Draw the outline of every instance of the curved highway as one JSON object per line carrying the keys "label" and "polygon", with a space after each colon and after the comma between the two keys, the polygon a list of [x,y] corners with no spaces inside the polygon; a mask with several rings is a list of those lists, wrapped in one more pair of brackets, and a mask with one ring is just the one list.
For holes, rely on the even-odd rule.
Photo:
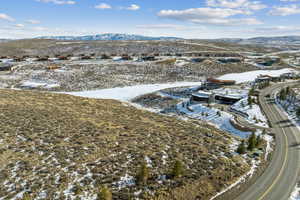
{"label": "curved highway", "polygon": [[[287,83],[283,84],[278,84],[270,87],[262,91],[259,98],[261,103],[262,108],[269,120],[272,127],[270,131],[276,135],[276,145],[271,162],[263,174],[245,191],[235,200],[288,200],[290,195],[298,181],[298,175],[300,168],[300,132],[287,117],[283,111],[279,109],[274,100],[274,96],[275,92],[288,85]],[[268,94],[272,95],[271,98],[264,97]]]}

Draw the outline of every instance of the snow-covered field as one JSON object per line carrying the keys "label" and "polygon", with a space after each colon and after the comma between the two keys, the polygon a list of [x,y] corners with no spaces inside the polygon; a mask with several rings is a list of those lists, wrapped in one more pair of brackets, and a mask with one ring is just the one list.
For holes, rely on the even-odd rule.
{"label": "snow-covered field", "polygon": [[233,115],[229,114],[229,113],[218,110],[219,109],[211,108],[207,107],[200,104],[192,105],[188,105],[188,102],[184,102],[177,105],[177,109],[182,113],[190,117],[191,118],[206,121],[219,128],[220,129],[233,134],[240,137],[245,138],[252,133],[248,132],[245,132],[238,130],[231,125],[230,120],[234,120],[234,119]]}
{"label": "snow-covered field", "polygon": [[298,185],[297,185],[291,195],[289,199],[290,200],[300,200],[300,186]]}
{"label": "snow-covered field", "polygon": [[21,83],[21,87],[30,88],[43,88],[47,89],[56,88],[60,86],[59,84],[55,83],[44,82],[42,81],[29,80],[27,81],[23,81],[25,82]]}
{"label": "snow-covered field", "polygon": [[259,105],[253,103],[251,107],[248,103],[248,99],[246,97],[230,107],[235,110],[245,114],[245,116],[247,116],[246,120],[250,123],[255,125],[267,128],[268,126],[268,122],[265,116],[262,112],[259,106]]}
{"label": "snow-covered field", "polygon": [[259,75],[265,75],[276,76],[280,76],[281,74],[293,72],[297,72],[296,70],[288,68],[284,68],[286,69],[276,70],[260,70],[252,71],[241,73],[237,73],[227,74],[219,77],[219,79],[228,80],[234,80],[238,83],[250,82],[255,80]]}
{"label": "snow-covered field", "polygon": [[130,101],[130,100],[143,95],[155,92],[160,90],[177,87],[192,86],[200,86],[202,82],[173,82],[175,83],[158,84],[138,85],[119,88],[104,89],[91,91],[75,92],[67,92],[66,94],[83,97],[92,98],[109,99],[113,99],[123,101]]}

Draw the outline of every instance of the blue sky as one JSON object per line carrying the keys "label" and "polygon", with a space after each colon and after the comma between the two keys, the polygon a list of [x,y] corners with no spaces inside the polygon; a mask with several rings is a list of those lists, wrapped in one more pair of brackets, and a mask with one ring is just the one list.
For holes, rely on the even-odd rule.
{"label": "blue sky", "polygon": [[172,0],[2,0],[0,7],[0,38],[25,38],[49,35],[83,35],[105,33],[118,33],[139,34],[151,36],[174,36],[188,38],[199,38],[246,37],[267,36],[292,35],[300,35],[300,0],[190,0],[182,0],[178,1]]}

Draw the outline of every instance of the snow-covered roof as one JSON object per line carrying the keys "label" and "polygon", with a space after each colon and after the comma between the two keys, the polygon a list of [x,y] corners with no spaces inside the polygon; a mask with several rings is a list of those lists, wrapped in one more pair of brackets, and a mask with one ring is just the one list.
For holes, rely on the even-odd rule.
{"label": "snow-covered roof", "polygon": [[194,96],[202,98],[209,98],[212,94],[213,93],[202,91],[200,91],[196,93],[191,94]]}

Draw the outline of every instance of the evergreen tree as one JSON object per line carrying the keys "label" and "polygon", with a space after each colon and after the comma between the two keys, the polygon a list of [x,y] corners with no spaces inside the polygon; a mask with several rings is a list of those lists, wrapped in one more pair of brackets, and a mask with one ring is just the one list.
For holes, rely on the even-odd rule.
{"label": "evergreen tree", "polygon": [[143,185],[143,184],[147,184],[147,182],[149,178],[149,170],[146,164],[147,163],[142,163],[138,172],[136,179],[137,179],[137,183]]}
{"label": "evergreen tree", "polygon": [[108,186],[104,186],[103,189],[102,187],[98,196],[98,199],[101,200],[112,200],[112,195],[111,191],[106,187]]}
{"label": "evergreen tree", "polygon": [[252,96],[248,96],[248,105],[250,105],[251,106],[253,102],[252,98],[250,97]]}
{"label": "evergreen tree", "polygon": [[171,173],[172,177],[176,178],[181,177],[184,173],[184,168],[183,164],[180,160],[176,160],[172,169]]}
{"label": "evergreen tree", "polygon": [[279,96],[280,100],[284,101],[285,99],[286,101],[286,90],[284,89],[283,88],[280,92]]}
{"label": "evergreen tree", "polygon": [[287,96],[289,95],[291,90],[290,91],[290,87],[287,87],[285,92]]}
{"label": "evergreen tree", "polygon": [[238,146],[237,151],[237,153],[241,154],[245,154],[246,152],[245,142],[243,140],[242,143]]}
{"label": "evergreen tree", "polygon": [[260,135],[258,135],[256,139],[256,147],[259,147],[261,145],[262,141],[262,139]]}
{"label": "evergreen tree", "polygon": [[252,133],[250,137],[248,139],[248,145],[247,149],[251,151],[253,151],[256,146],[256,137],[255,133]]}
{"label": "evergreen tree", "polygon": [[254,96],[255,92],[255,91],[254,87],[252,87],[249,92],[249,96]]}
{"label": "evergreen tree", "polygon": [[26,192],[23,196],[22,200],[32,200],[31,196],[27,193]]}
{"label": "evergreen tree", "polygon": [[298,107],[296,113],[297,117],[300,118],[300,107]]}

